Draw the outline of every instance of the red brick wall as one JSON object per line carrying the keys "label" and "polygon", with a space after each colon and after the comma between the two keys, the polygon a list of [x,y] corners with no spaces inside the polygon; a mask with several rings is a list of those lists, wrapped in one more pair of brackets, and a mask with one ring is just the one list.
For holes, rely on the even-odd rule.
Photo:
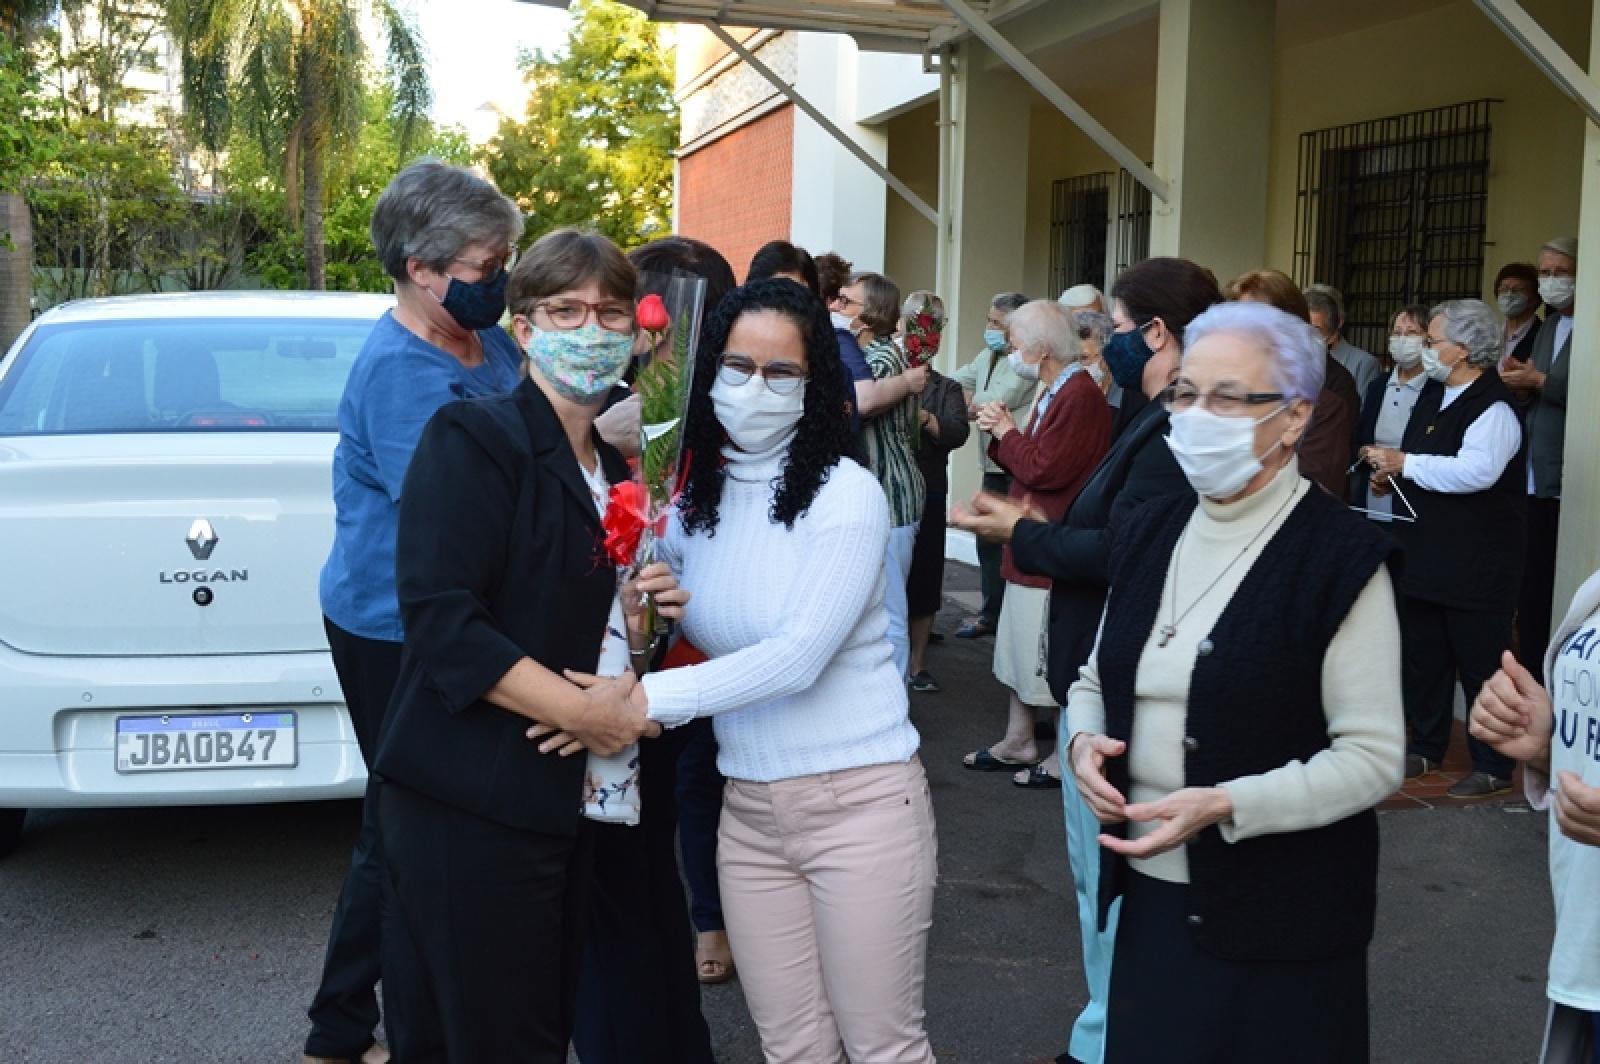
{"label": "red brick wall", "polygon": [[793,106],[786,105],[679,160],[679,233],[708,242],[727,258],[741,282],[755,251],[769,241],[790,236],[793,162]]}

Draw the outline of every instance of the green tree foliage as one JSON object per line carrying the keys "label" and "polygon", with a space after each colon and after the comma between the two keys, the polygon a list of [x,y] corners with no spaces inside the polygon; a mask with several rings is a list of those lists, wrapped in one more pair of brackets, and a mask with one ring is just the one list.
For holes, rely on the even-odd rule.
{"label": "green tree foliage", "polygon": [[362,31],[364,18],[382,28],[387,48],[380,67],[389,89],[389,114],[401,145],[408,148],[424,122],[431,95],[421,43],[412,24],[393,0],[168,0],[170,32],[182,51],[186,119],[202,145],[214,151],[237,141],[232,135],[237,124],[255,143],[262,159],[282,160],[284,204],[293,225],[300,231],[306,285],[316,290],[327,286],[329,245],[338,235],[328,233],[329,178],[339,158],[348,154],[362,137],[369,58]]}
{"label": "green tree foliage", "polygon": [[592,226],[627,247],[667,234],[670,228],[673,187],[672,153],[679,131],[670,54],[661,47],[659,26],[634,9],[606,0],[574,0],[565,52],[557,57],[538,52],[524,58],[525,80],[532,94],[523,120],[505,119],[483,158],[499,187],[518,202],[528,215],[527,242],[561,226]]}
{"label": "green tree foliage", "polygon": [[[369,233],[371,216],[379,195],[396,173],[411,161],[428,155],[460,166],[471,162],[472,150],[461,130],[420,123],[407,144],[395,124],[384,120],[394,109],[388,88],[367,91],[362,104],[365,116],[351,147],[331,158],[327,175],[328,207],[326,215],[326,287],[331,290],[388,292],[392,284],[373,251]],[[222,176],[233,198],[255,219],[283,219],[286,193],[276,162],[263,156],[258,142],[236,129]],[[265,233],[248,254],[248,268],[269,288],[297,288],[305,286],[304,244],[294,230],[278,224]]]}

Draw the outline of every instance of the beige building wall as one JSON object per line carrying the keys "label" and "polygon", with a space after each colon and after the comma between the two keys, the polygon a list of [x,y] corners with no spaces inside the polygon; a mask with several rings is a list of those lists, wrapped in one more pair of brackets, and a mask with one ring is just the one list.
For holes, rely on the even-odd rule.
{"label": "beige building wall", "polygon": [[[1491,108],[1491,159],[1485,280],[1486,294],[1501,263],[1531,260],[1545,238],[1577,231],[1585,122],[1579,110],[1468,0],[1459,0],[1399,19],[1297,44],[1277,51],[1272,158],[1269,182],[1267,233],[1269,265],[1292,272],[1299,137],[1307,131],[1491,97],[1505,101]],[[1569,0],[1523,0],[1525,8],[1580,62],[1589,52],[1589,5]],[[1328,29],[1337,30],[1337,19],[1329,18]]]}
{"label": "beige building wall", "polygon": [[[885,187],[884,192],[887,198],[884,268],[886,273],[899,284],[903,292],[935,288],[937,261],[937,230],[899,194]],[[934,102],[897,116],[886,123],[889,169],[928,203],[937,205],[939,194],[938,105]]]}

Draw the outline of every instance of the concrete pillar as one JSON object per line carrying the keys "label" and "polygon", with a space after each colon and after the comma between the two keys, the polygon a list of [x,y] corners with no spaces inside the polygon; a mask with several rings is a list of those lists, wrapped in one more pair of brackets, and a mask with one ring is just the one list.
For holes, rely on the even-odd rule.
{"label": "concrete pillar", "polygon": [[[886,196],[892,195],[882,181],[806,115],[797,112],[794,121],[794,157],[790,240],[814,253],[834,250],[861,270],[883,270],[886,225]],[[887,137],[883,130],[857,124],[857,51],[854,42],[842,34],[799,33],[796,89],[880,162],[887,162]]]}
{"label": "concrete pillar", "polygon": [[[994,54],[977,41],[962,43],[956,61],[952,98],[949,160],[951,231],[939,271],[950,318],[937,368],[949,374],[983,349],[982,333],[991,298],[998,292],[1023,289],[1026,218],[1029,111],[1034,99],[1032,90],[1006,68],[992,68]],[[974,432],[971,442],[951,456],[951,500],[967,499],[977,490],[981,479]]]}
{"label": "concrete pillar", "polygon": [[[1600,128],[1588,122],[1584,149],[1580,227],[1579,299],[1576,304],[1572,346],[1564,460],[1562,508],[1554,605],[1554,614],[1558,623],[1578,586],[1600,567],[1600,417],[1595,416],[1600,407]],[[1591,0],[1592,16],[1589,69],[1591,76],[1600,76],[1600,0]]]}
{"label": "concrete pillar", "polygon": [[1150,255],[1179,255],[1211,268],[1222,283],[1242,272],[1266,265],[1266,208],[1270,148],[1275,0],[1161,0],[1153,169],[1172,184],[1169,202],[1154,201]]}

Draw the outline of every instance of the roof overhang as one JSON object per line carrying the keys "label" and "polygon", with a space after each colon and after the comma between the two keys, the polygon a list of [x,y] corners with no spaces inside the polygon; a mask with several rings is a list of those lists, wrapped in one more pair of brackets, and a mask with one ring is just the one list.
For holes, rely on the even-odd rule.
{"label": "roof overhang", "polygon": [[[852,37],[862,50],[923,54],[968,37],[969,31],[941,0],[622,0],[657,21],[713,24],[725,27],[841,33]],[[972,5],[989,23],[997,23],[1040,5],[1046,0],[973,0]],[[543,6],[566,8],[569,0],[521,0]]]}

